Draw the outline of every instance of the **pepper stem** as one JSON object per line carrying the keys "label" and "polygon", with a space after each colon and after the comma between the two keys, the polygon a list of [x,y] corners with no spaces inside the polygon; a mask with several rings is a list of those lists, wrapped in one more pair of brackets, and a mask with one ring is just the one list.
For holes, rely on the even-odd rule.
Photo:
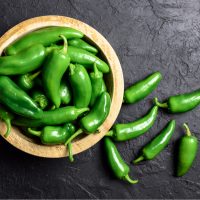
{"label": "pepper stem", "polygon": [[88,108],[81,108],[77,110],[77,112],[78,116],[85,112],[91,110]]}
{"label": "pepper stem", "polygon": [[70,141],[67,146],[68,147],[69,157],[70,162],[73,162],[74,160],[72,150],[72,143]]}
{"label": "pepper stem", "polygon": [[35,79],[41,72],[42,71],[39,71],[35,73],[28,76],[29,80],[31,80],[31,81]]}
{"label": "pepper stem", "polygon": [[163,108],[168,108],[168,104],[165,102],[166,103],[161,103],[159,102],[157,97],[153,99],[155,100],[154,101],[157,106]]}
{"label": "pepper stem", "polygon": [[71,143],[72,140],[84,132],[83,131],[82,129],[79,129],[69,138],[68,139],[65,143],[66,147],[69,143]]}
{"label": "pepper stem", "polygon": [[140,162],[144,160],[144,156],[141,156],[139,157],[133,161],[134,164],[138,164]]}
{"label": "pepper stem", "polygon": [[41,131],[32,130],[31,128],[28,128],[28,132],[33,135],[39,137],[40,137],[41,133],[43,132]]}
{"label": "pepper stem", "polygon": [[77,67],[73,64],[71,64],[69,65],[70,75],[73,75],[75,70],[75,67]]}
{"label": "pepper stem", "polygon": [[110,130],[110,131],[106,133],[106,136],[112,137],[114,134],[113,130]]}
{"label": "pepper stem", "polygon": [[186,135],[189,136],[191,136],[192,135],[190,130],[187,124],[185,122],[183,125],[186,131]]}
{"label": "pepper stem", "polygon": [[66,37],[64,35],[60,35],[60,36],[63,40],[64,41],[64,45],[62,50],[65,55],[67,53],[68,43]]}
{"label": "pepper stem", "polygon": [[138,180],[133,180],[129,177],[128,173],[124,178],[124,180],[128,181],[130,184],[134,184],[138,183]]}
{"label": "pepper stem", "polygon": [[99,71],[96,63],[94,63],[94,68],[93,66],[94,70],[94,76],[98,78],[98,77],[102,77],[103,76],[102,72]]}
{"label": "pepper stem", "polygon": [[9,136],[11,129],[11,121],[12,120],[8,119],[4,121],[6,124],[7,128],[6,132],[4,136],[5,137],[7,138]]}

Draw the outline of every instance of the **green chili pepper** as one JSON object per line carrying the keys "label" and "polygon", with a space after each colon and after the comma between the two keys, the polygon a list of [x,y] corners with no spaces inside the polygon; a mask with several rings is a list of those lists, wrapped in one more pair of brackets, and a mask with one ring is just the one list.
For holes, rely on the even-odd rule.
{"label": "green chili pepper", "polygon": [[158,136],[157,136],[149,143],[142,149],[142,155],[132,162],[135,164],[138,163],[143,160],[151,160],[157,156],[168,144],[170,140],[175,129],[175,120],[171,120],[168,124],[162,131]]}
{"label": "green chili pepper", "polygon": [[106,136],[110,136],[111,137],[116,141],[125,141],[136,138],[145,133],[152,127],[156,119],[158,111],[158,107],[156,106],[154,106],[144,117],[137,120],[136,121],[125,124],[118,124],[114,125],[113,129],[106,134]]}
{"label": "green chili pepper", "polygon": [[0,102],[5,105],[11,110],[15,113],[16,113],[23,116],[31,118],[39,118],[42,116],[42,112],[44,112],[39,108],[38,108],[34,101],[28,96],[26,92],[25,92],[14,83],[9,77],[5,76],[0,76]]}
{"label": "green chili pepper", "polygon": [[11,55],[16,54],[27,47],[28,47],[34,44],[39,43],[43,44],[45,47],[49,46],[53,43],[55,43],[61,40],[60,35],[64,35],[67,39],[74,38],[82,38],[84,34],[79,31],[72,28],[66,27],[48,27],[46,28],[45,28],[37,30],[25,35],[25,36],[21,38],[6,48],[5,51],[6,55]]}
{"label": "green chili pepper", "polygon": [[169,99],[164,103],[160,103],[157,98],[155,98],[155,102],[157,106],[168,109],[169,112],[174,113],[181,113],[189,111],[193,109],[199,105],[200,103],[200,90],[198,90],[188,93],[177,95],[169,97]]}
{"label": "green chili pepper", "polygon": [[91,69],[91,68],[95,62],[97,66],[100,71],[104,73],[108,73],[110,70],[108,65],[103,61],[97,57],[93,54],[83,49],[74,47],[73,46],[69,46],[68,49],[68,53],[70,57],[71,61],[71,62],[80,64],[84,65],[84,67]]}
{"label": "green chili pepper", "polygon": [[107,92],[103,92],[98,98],[89,113],[80,120],[80,124],[81,128],[76,131],[66,142],[65,145],[69,145],[67,144],[72,141],[75,138],[84,132],[88,134],[90,134],[96,132],[98,128],[102,125],[109,113],[110,109],[111,101],[110,96]]}
{"label": "green chili pepper", "polygon": [[46,53],[44,46],[40,44],[35,44],[25,49],[19,53],[15,55],[11,56],[6,56],[0,57],[0,75],[16,75],[25,74],[33,71],[40,67],[45,59]]}
{"label": "green chili pepper", "polygon": [[31,96],[33,100],[38,106],[40,108],[43,110],[49,105],[49,103],[48,99],[42,91],[38,89],[34,89],[31,93]]}
{"label": "green chili pepper", "polygon": [[67,81],[63,81],[65,80],[61,81],[60,90],[59,89],[61,99],[61,103],[66,105],[69,104],[72,98],[71,90],[70,89],[68,83],[67,85]]}
{"label": "green chili pepper", "polygon": [[70,69],[69,80],[71,85],[73,96],[73,102],[75,107],[80,108],[86,107],[89,105],[91,97],[92,92],[92,88],[90,79],[86,69],[81,65],[77,64],[76,65],[70,64]]}
{"label": "green chili pepper", "polygon": [[12,114],[5,109],[6,108],[0,107],[0,119],[5,122],[5,123],[7,127],[7,128],[6,132],[4,136],[7,137],[8,137],[11,131],[11,120],[15,119],[14,118],[13,114]]}
{"label": "green chili pepper", "polygon": [[[51,52],[48,56],[44,64],[44,67],[42,73],[43,83],[44,89],[46,93],[49,98],[54,104],[56,107],[57,108],[59,107],[61,103],[61,99],[59,91],[61,81],[62,77],[67,69],[70,62],[70,59],[68,55],[67,54],[67,41],[65,37],[61,35],[60,37],[62,37],[64,41],[64,45],[63,49],[59,50],[56,49]],[[55,68],[56,66],[56,70]]]}
{"label": "green chili pepper", "polygon": [[41,71],[39,71],[33,74],[26,74],[22,75],[17,78],[17,82],[16,80],[18,86],[25,91],[27,91],[33,88],[34,84],[34,79],[39,75]]}
{"label": "green chili pepper", "polygon": [[101,94],[102,93],[106,91],[106,88],[105,83],[103,77],[103,73],[99,71],[96,65],[96,62],[94,65],[94,72],[90,73],[90,78],[92,87],[92,91],[90,103],[90,106],[93,106],[96,100]]}
{"label": "green chili pepper", "polygon": [[133,180],[129,177],[129,173],[130,169],[129,167],[124,161],[121,156],[116,147],[110,138],[106,137],[105,136],[104,141],[105,154],[107,157],[108,163],[111,169],[114,174],[118,179],[127,181],[132,184],[135,184],[139,181],[137,180]]}
{"label": "green chili pepper", "polygon": [[97,54],[98,52],[97,48],[94,47],[89,44],[83,40],[78,38],[76,39],[72,39],[68,40],[69,45],[72,46],[86,50],[94,54]]}
{"label": "green chili pepper", "polygon": [[188,172],[192,165],[196,157],[197,152],[198,148],[198,139],[194,136],[192,136],[188,126],[185,123],[184,126],[186,130],[186,135],[181,138],[179,145],[178,158],[178,160],[177,165],[178,163],[177,170],[177,176],[182,176],[186,174]]}
{"label": "green chili pepper", "polygon": [[89,111],[89,108],[81,108],[79,109],[73,106],[66,106],[68,107],[64,107],[52,110],[44,111],[40,119],[29,119],[22,117],[21,118],[19,117],[15,120],[13,120],[13,124],[20,126],[31,127],[39,127],[47,125],[59,125],[65,123],[71,122],[75,120],[81,115],[86,112]]}
{"label": "green chili pepper", "polygon": [[162,78],[162,76],[160,72],[155,72],[143,80],[140,81],[131,86],[125,90],[124,95],[124,102],[127,103],[135,103],[143,99],[149,95],[158,85]]}

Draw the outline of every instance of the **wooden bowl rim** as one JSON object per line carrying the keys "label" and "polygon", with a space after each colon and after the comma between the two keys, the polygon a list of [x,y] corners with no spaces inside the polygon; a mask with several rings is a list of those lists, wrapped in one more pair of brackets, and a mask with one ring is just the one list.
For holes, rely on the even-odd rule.
{"label": "wooden bowl rim", "polygon": [[[48,16],[42,16],[29,19],[22,22],[16,25],[5,33],[0,39],[0,55],[7,46],[20,37],[28,33],[40,28],[51,26],[62,26],[71,27],[78,30],[82,32],[99,47],[104,54],[108,62],[111,69],[111,73],[113,81],[113,88],[112,101],[109,115],[105,121],[99,129],[100,133],[96,134],[91,134],[84,137],[77,141],[73,142],[73,154],[77,154],[86,150],[97,143],[106,133],[111,127],[115,121],[119,113],[122,104],[124,87],[124,83],[122,69],[118,58],[115,52],[107,40],[96,30],[87,24],[83,22],[73,18],[62,16],[58,16],[50,15]],[[67,148],[63,145],[48,146],[40,144],[33,143],[33,141],[21,133],[18,128],[12,127],[11,133],[8,138],[2,137],[7,140],[10,144],[23,151],[29,154],[41,157],[52,158],[59,158],[68,156]],[[2,135],[6,128],[4,123],[0,121],[0,131]]]}

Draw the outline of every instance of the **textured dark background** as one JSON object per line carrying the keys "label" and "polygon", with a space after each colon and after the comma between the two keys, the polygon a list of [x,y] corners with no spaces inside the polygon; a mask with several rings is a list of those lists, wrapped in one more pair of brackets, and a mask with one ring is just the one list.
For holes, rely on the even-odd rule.
{"label": "textured dark background", "polygon": [[[128,122],[141,117],[152,105],[152,98],[156,95],[162,100],[173,94],[190,91],[199,88],[200,72],[200,0],[165,0],[151,0],[147,1],[141,0],[44,0],[5,0],[0,2],[0,31],[1,35],[10,28],[23,20],[40,15],[63,15],[80,19],[95,28],[106,37],[117,53],[121,62],[126,86],[140,79],[157,70],[162,71],[163,79],[158,88],[149,97],[137,104],[123,107],[117,121],[122,122]],[[183,133],[181,126],[183,122],[188,122],[192,130],[200,140],[200,107],[183,115],[170,115],[160,111],[154,127],[145,135],[135,140],[117,144],[124,159],[129,163],[137,154],[140,148],[149,141],[161,130],[170,119],[174,118],[178,121],[176,131],[169,145],[157,158],[152,161],[145,162],[138,166],[131,165],[131,176],[140,180],[138,185],[130,185],[115,179],[106,167],[102,147],[102,141],[92,148],[76,156],[73,164],[69,163],[67,159],[44,159],[31,156],[17,150],[2,139],[0,141],[0,198],[7,198],[200,198],[200,151],[193,167],[187,175],[181,178],[174,178],[174,156],[176,152],[175,148],[178,139]]]}

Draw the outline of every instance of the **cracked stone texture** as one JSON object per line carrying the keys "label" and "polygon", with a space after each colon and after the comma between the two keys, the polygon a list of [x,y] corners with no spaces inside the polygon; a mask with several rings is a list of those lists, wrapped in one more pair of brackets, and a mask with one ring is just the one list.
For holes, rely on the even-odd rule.
{"label": "cracked stone texture", "polygon": [[[126,87],[157,70],[163,73],[163,79],[156,91],[144,100],[135,105],[123,106],[117,122],[129,122],[138,118],[145,114],[152,105],[152,98],[157,95],[161,101],[174,94],[186,92],[199,88],[200,68],[200,1],[195,0],[124,0],[20,0],[5,0],[0,2],[0,31],[1,35],[10,28],[23,20],[40,15],[64,15],[79,19],[89,24],[103,34],[113,47],[118,55],[123,69]],[[144,135],[134,140],[116,144],[123,157],[128,163],[137,156],[139,150],[158,133],[170,119],[174,118],[177,122],[176,130],[170,143],[164,151],[152,161],[144,162],[137,166],[130,165],[131,169],[130,176],[139,179],[139,183],[135,185],[130,185],[113,177],[106,165],[101,141],[90,149],[76,156],[73,164],[69,163],[68,159],[43,159],[28,155],[16,149],[1,139],[0,150],[0,198],[127,198],[200,198],[200,151],[192,168],[187,175],[181,178],[174,178],[174,161],[178,139],[183,135],[182,122],[189,122],[192,131],[200,139],[200,106],[194,110],[182,115],[171,115],[160,111],[154,126]]]}

